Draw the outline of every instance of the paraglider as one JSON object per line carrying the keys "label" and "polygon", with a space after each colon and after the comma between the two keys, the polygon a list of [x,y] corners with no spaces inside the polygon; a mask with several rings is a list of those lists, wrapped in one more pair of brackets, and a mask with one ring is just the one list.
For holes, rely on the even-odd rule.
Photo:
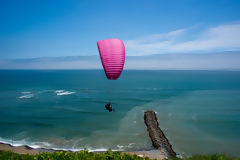
{"label": "paraglider", "polygon": [[[108,80],[117,80],[121,74],[124,66],[125,58],[125,47],[123,43],[120,39],[109,39],[105,40],[101,40],[97,42],[97,44],[101,60],[106,76]],[[105,108],[110,111],[109,112],[115,108],[111,109],[111,102],[105,106]]]}
{"label": "paraglider", "polygon": [[115,113],[115,107],[114,109],[111,105],[111,103],[109,103],[105,105],[106,110],[108,110],[110,112],[114,111]]}

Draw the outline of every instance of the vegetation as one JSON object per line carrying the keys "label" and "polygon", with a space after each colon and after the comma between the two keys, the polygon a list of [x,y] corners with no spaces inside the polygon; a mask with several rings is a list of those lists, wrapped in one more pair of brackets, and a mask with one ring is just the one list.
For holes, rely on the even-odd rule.
{"label": "vegetation", "polygon": [[225,155],[194,155],[194,156],[187,158],[181,159],[183,158],[172,158],[169,160],[240,160],[239,158],[232,158]]}
{"label": "vegetation", "polygon": [[130,155],[125,153],[123,154],[120,152],[111,152],[110,150],[106,152],[98,153],[89,152],[86,150],[83,151],[75,152],[70,153],[65,151],[50,153],[44,152],[46,153],[41,153],[37,155],[24,155],[18,154],[8,151],[0,151],[0,160],[149,160],[149,158],[145,158],[139,157],[136,155]]}
{"label": "vegetation", "polygon": [[[116,152],[111,152],[110,150],[106,152],[102,153],[96,153],[88,152],[87,150],[83,150],[85,151],[82,151],[71,153],[63,151],[62,152],[46,153],[41,153],[37,155],[28,155],[22,154],[24,155],[14,153],[9,151],[0,151],[0,160],[151,160],[147,157],[143,158],[136,155],[130,155],[126,153]],[[183,159],[185,160],[240,160],[240,159],[236,158],[232,158],[222,155],[195,155],[195,156],[187,158]],[[169,160],[184,160],[180,158],[179,158],[172,158]]]}

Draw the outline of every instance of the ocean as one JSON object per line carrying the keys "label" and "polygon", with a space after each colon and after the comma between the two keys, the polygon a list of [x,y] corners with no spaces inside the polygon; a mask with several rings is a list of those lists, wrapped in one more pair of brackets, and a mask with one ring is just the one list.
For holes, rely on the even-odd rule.
{"label": "ocean", "polygon": [[[119,79],[114,81],[107,80],[103,70],[0,70],[0,142],[8,143],[16,146],[21,145],[28,145],[34,148],[40,147],[58,149],[69,149],[74,151],[87,148],[91,151],[100,151],[108,149],[128,151],[147,150],[153,149],[143,119],[144,111],[149,110],[153,110],[156,112],[160,127],[164,132],[172,145],[174,150],[181,155],[220,153],[240,157],[240,71],[176,71],[172,70],[148,71],[124,70]],[[115,112],[108,112],[105,108],[105,104],[110,101],[116,110]]]}

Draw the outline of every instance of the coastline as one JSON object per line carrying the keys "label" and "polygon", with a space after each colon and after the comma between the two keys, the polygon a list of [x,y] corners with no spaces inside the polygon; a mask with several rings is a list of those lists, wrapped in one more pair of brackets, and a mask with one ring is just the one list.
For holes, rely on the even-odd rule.
{"label": "coastline", "polygon": [[[176,153],[173,150],[171,145],[168,141],[163,132],[159,127],[158,122],[156,115],[154,111],[149,111],[149,110],[144,112],[144,120],[146,127],[147,125],[147,130],[149,133],[149,137],[151,138],[152,144],[155,149],[153,150],[132,151],[130,152],[122,150],[112,150],[112,152],[119,151],[122,153],[127,153],[131,155],[136,155],[140,157],[148,157],[152,159],[156,159],[161,160],[170,157],[176,157]],[[49,153],[65,151],[66,152],[72,152],[72,153],[80,151],[85,149],[62,149],[48,148],[44,148],[37,146],[31,147],[33,146],[27,145],[23,145],[19,144],[15,145],[8,143],[0,142],[0,150],[9,151],[19,154],[25,154],[34,155],[39,154],[43,152],[47,152]],[[102,150],[88,151],[91,152],[98,153],[108,151],[105,149],[100,149]]]}
{"label": "coastline", "polygon": [[[7,143],[0,142],[0,150],[9,151],[20,154],[24,154],[35,155],[43,152],[47,152],[49,153],[65,151],[70,152],[77,152],[82,150],[71,151],[73,150],[56,149],[38,148],[33,148],[27,145],[15,146],[12,145]],[[161,160],[165,158],[165,155],[158,150],[157,150],[153,149],[155,150],[151,150],[135,151],[131,152],[125,151],[119,151],[123,153],[129,153],[127,154],[133,155],[135,154],[140,157],[148,157],[152,159],[156,159]],[[91,151],[90,152],[96,153],[103,152],[107,152],[105,151]]]}

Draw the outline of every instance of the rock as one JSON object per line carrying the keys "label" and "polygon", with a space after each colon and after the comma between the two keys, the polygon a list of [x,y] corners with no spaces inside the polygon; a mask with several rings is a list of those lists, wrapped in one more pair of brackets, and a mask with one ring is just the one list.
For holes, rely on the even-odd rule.
{"label": "rock", "polygon": [[152,142],[153,147],[159,150],[167,157],[176,157],[176,153],[173,150],[171,145],[168,141],[168,140],[161,129],[160,130],[158,122],[156,116],[156,115],[154,111],[146,111],[144,114],[144,120],[147,127],[148,132]]}

